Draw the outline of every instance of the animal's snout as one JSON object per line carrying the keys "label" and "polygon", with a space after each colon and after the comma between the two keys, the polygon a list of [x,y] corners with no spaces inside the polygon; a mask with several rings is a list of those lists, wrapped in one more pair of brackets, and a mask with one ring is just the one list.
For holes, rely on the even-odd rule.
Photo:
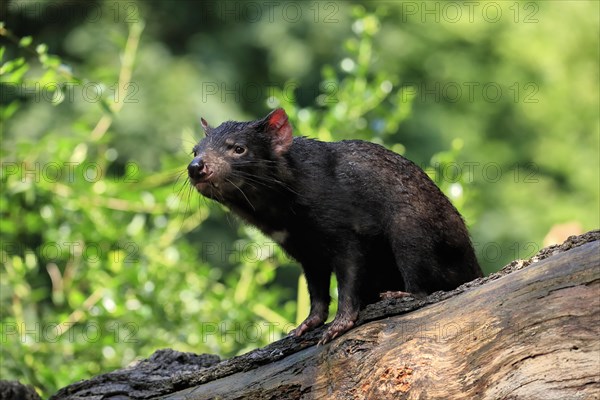
{"label": "animal's snout", "polygon": [[200,180],[204,178],[207,174],[207,168],[205,162],[200,158],[198,157],[193,159],[191,163],[188,166],[188,173],[189,177],[193,179]]}

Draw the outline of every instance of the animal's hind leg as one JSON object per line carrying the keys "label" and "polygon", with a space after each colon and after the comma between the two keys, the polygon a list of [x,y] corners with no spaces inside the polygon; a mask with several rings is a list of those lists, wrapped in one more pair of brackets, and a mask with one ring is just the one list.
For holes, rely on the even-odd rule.
{"label": "animal's hind leg", "polygon": [[431,293],[430,287],[434,283],[435,277],[431,274],[437,267],[436,261],[432,259],[428,260],[432,251],[430,242],[427,238],[411,236],[409,240],[406,239],[407,235],[396,235],[391,241],[391,246],[396,265],[402,277],[403,285],[402,290],[381,293],[380,296],[385,299],[391,298],[414,297],[419,298]]}

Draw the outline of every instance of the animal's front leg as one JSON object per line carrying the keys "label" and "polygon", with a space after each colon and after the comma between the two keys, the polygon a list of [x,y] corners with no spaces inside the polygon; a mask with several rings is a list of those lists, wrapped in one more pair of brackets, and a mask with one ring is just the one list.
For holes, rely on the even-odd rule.
{"label": "animal's front leg", "polygon": [[362,257],[358,250],[358,246],[350,248],[345,257],[334,268],[338,282],[338,308],[336,316],[319,342],[319,345],[325,344],[344,333],[353,328],[358,317],[360,306],[360,285],[362,262]]}
{"label": "animal's front leg", "polygon": [[310,296],[311,308],[309,315],[297,328],[293,330],[290,334],[296,336],[301,336],[306,332],[324,324],[328,316],[330,297],[329,293],[331,274],[330,270],[321,266],[303,265],[304,270]]}

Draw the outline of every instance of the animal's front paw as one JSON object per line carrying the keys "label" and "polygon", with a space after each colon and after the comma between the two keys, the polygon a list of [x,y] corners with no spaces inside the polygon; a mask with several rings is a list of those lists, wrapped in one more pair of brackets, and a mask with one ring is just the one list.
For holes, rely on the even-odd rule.
{"label": "animal's front paw", "polygon": [[311,330],[317,327],[322,325],[326,320],[326,316],[321,316],[316,314],[314,315],[309,315],[298,327],[291,331],[289,335],[298,337]]}
{"label": "animal's front paw", "polygon": [[323,345],[351,329],[355,323],[355,319],[354,319],[347,316],[343,317],[336,317],[324,334],[321,339],[318,343],[318,345]]}

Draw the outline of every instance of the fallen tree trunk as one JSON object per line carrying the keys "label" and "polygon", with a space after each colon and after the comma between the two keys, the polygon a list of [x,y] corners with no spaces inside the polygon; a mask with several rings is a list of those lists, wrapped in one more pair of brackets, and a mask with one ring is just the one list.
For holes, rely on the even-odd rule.
{"label": "fallen tree trunk", "polygon": [[160,397],[166,399],[323,399],[600,399],[600,231],[594,231],[568,240],[562,245],[544,249],[530,260],[513,262],[498,273],[466,284],[451,292],[438,292],[423,300],[405,299],[389,299],[370,306],[361,313],[357,327],[322,348],[314,346],[323,331],[319,329],[299,339],[289,337],[244,355],[220,362],[216,356],[181,353],[170,350],[161,351],[134,366],[76,383],[60,390],[52,399],[135,399]]}

